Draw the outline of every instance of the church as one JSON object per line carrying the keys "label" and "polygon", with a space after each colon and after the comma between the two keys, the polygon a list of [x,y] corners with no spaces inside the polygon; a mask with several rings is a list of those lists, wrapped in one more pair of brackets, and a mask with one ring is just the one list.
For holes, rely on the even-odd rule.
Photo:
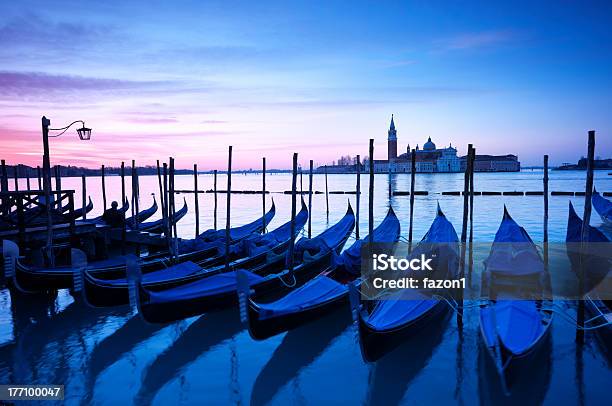
{"label": "church", "polygon": [[[459,157],[457,155],[457,149],[451,146],[444,148],[437,148],[430,136],[421,150],[418,145],[415,147],[416,157],[415,164],[417,173],[461,172],[461,165]],[[397,132],[395,126],[393,115],[392,114],[390,126],[388,133],[388,160],[374,160],[374,169],[375,173],[407,173],[411,172],[411,163],[410,146],[408,145],[405,153],[398,156],[397,151]]]}

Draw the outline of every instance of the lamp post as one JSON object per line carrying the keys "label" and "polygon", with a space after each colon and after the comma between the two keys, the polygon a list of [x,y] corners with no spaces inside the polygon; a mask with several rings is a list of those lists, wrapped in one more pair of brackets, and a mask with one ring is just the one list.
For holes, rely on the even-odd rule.
{"label": "lamp post", "polygon": [[[91,136],[91,129],[85,127],[84,121],[79,120],[75,121],[64,127],[60,128],[49,128],[51,121],[43,115],[42,120],[43,150],[43,186],[47,216],[47,243],[45,248],[52,268],[56,265],[53,250],[53,229],[52,231],[53,222],[51,210],[51,179],[50,164],[49,141],[49,137],[58,137],[65,133],[71,126],[77,123],[82,123],[82,128],[77,129],[78,136],[82,140],[89,140]],[[62,131],[55,135],[49,135],[49,131]]]}

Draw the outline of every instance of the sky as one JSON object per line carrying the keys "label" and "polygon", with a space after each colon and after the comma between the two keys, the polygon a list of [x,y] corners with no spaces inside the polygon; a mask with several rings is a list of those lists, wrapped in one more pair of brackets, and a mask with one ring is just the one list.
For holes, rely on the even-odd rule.
{"label": "sky", "polygon": [[268,168],[290,168],[293,151],[299,153],[300,162],[330,163],[344,155],[368,154],[368,139],[375,138],[375,159],[386,159],[386,140],[390,117],[394,113],[400,152],[431,139],[439,146],[454,145],[462,156],[471,142],[480,154],[517,154],[523,165],[541,165],[543,155],[549,153],[552,165],[576,161],[586,153],[587,130],[596,130],[596,156],[612,157],[612,2],[567,1],[460,2],[412,1],[239,2],[225,1],[71,2],[3,1],[0,5],[0,157],[11,163],[40,164],[42,152],[40,116],[50,117],[52,127],[62,127],[75,120],[84,120],[93,131],[90,142],[79,141],[74,130],[51,140],[51,162],[91,167],[112,166],[135,159],[142,166],[174,156],[178,168],[221,169],[227,167],[227,146],[233,144],[235,169],[261,168],[261,158],[266,156]]}

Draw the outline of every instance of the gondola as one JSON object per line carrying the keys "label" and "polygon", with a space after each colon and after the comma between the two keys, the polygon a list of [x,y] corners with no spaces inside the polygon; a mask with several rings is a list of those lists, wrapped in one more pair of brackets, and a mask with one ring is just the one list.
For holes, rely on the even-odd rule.
{"label": "gondola", "polygon": [[[361,352],[364,359],[368,362],[376,361],[397,347],[408,338],[419,333],[422,328],[431,322],[441,322],[449,311],[450,307],[444,300],[434,299],[422,292],[416,290],[412,291],[406,289],[392,294],[399,297],[390,296],[384,299],[360,303],[356,291],[352,292],[351,302],[358,326]],[[459,253],[458,238],[454,228],[438,206],[436,216],[428,231],[421,241],[408,256],[417,259],[422,253],[433,259],[431,267],[447,279],[454,279],[458,278],[459,262]]]}
{"label": "gondola", "polygon": [[287,268],[283,256],[280,261],[276,260],[272,265],[264,264],[250,269],[226,272],[214,275],[192,283],[165,290],[157,291],[145,288],[138,284],[138,307],[145,320],[152,322],[168,322],[236,305],[238,301],[237,288],[237,274],[241,275],[242,283],[247,283],[256,293],[273,292],[282,295],[292,287],[301,285],[315,276],[323,269],[329,265],[334,253],[339,253],[353,230],[355,219],[350,203],[346,214],[340,221],[313,239],[301,238],[294,247],[294,261],[298,264],[291,273]]}
{"label": "gondola", "polygon": [[152,206],[147,209],[140,212],[136,215],[127,218],[125,222],[127,227],[131,228],[135,228],[137,219],[138,224],[142,224],[146,220],[150,218],[157,211],[158,207],[154,194],[153,196],[153,202]]}
{"label": "gondola", "polygon": [[[13,279],[13,283],[18,289],[26,291],[42,291],[52,289],[72,288],[73,284],[74,269],[70,266],[66,266],[51,268],[39,268],[28,266],[17,259]],[[87,269],[90,274],[106,278],[118,278],[125,277],[126,263],[126,256],[117,256],[108,259],[89,262]],[[213,240],[192,251],[179,254],[177,262],[191,261],[198,264],[218,254],[218,245]],[[143,262],[141,266],[142,274],[166,268],[170,265],[169,255],[166,251],[141,258]],[[249,229],[254,233],[262,232],[262,217],[248,224]],[[276,212],[273,206],[265,216],[269,219]],[[244,225],[236,228],[244,229]]]}
{"label": "gondola", "polygon": [[[158,219],[158,220],[147,222],[142,223],[138,225],[138,230],[147,232],[151,233],[155,233],[159,234],[163,232],[164,228],[164,224],[163,219]],[[188,210],[187,204],[185,198],[183,207],[179,210],[174,213],[176,214],[169,219],[169,225],[171,226],[181,220],[186,214]]]}
{"label": "gondola", "polygon": [[[586,276],[585,286],[587,293],[608,277],[610,268],[609,247],[610,239],[598,229],[589,225],[588,230],[588,242],[593,244],[586,251],[596,255],[586,255],[583,259],[583,268],[589,272]],[[572,264],[572,268],[578,272],[580,268],[579,245],[582,241],[582,233],[583,221],[576,213],[570,201],[566,239],[568,255]],[[612,321],[612,300],[603,300],[595,294],[587,294],[584,298],[585,310],[588,315],[587,319],[593,319],[595,325]],[[608,324],[597,329],[596,334],[610,359],[612,359],[612,325]],[[593,202],[595,207],[595,196]]]}
{"label": "gondola", "polygon": [[[84,220],[90,223],[104,225],[105,223],[102,215],[101,215],[91,219]],[[122,213],[126,213],[130,207],[127,198],[126,199],[121,207],[117,210]]]}
{"label": "gondola", "polygon": [[93,203],[91,199],[91,197],[88,198],[88,203],[85,207],[85,208],[81,207],[81,208],[74,209],[73,213],[65,213],[65,216],[68,216],[68,218],[77,219],[85,214],[90,212],[93,208]]}
{"label": "gondola", "polygon": [[[278,257],[277,261],[282,261],[282,254],[289,244],[290,239],[295,238],[308,219],[308,209],[302,200],[302,208],[296,217],[296,232],[291,238],[290,222],[285,224],[270,232],[263,235],[253,233],[249,238],[236,240],[230,247],[229,254],[229,269],[256,267],[272,262],[274,254]],[[214,256],[198,263],[187,261],[179,263],[170,267],[142,275],[140,282],[144,289],[162,290],[190,283],[227,271],[224,264],[226,259],[224,243],[222,249],[218,249],[218,253]],[[125,274],[119,277],[113,275],[109,278],[85,271],[83,277],[84,293],[89,304],[98,307],[114,306],[129,303],[129,282]],[[259,230],[263,226],[260,219]],[[241,236],[239,232],[234,236]]]}
{"label": "gondola", "polygon": [[[480,306],[480,326],[483,343],[495,365],[505,392],[509,393],[513,384],[523,371],[538,367],[534,362],[539,352],[544,350],[551,328],[552,320],[551,301],[545,298],[550,290],[551,281],[537,248],[525,230],[514,221],[504,206],[504,215],[495,237],[489,256],[485,261],[485,269],[482,276],[482,295],[487,298]],[[526,297],[518,300],[519,296],[541,296],[536,300],[531,300]]]}
{"label": "gondola", "polygon": [[610,200],[606,199],[600,195],[597,191],[594,191],[592,197],[592,202],[593,206],[602,219],[603,223],[609,226],[612,226],[612,203]]}
{"label": "gondola", "polygon": [[[243,309],[243,313],[248,315],[248,326],[251,337],[255,339],[263,339],[297,327],[310,321],[317,319],[339,307],[348,305],[348,284],[358,282],[361,270],[361,253],[362,245],[369,241],[368,237],[357,241],[340,255],[335,257],[331,265],[313,279],[279,299],[271,301],[265,295],[249,296],[249,290],[240,292],[248,298],[248,309]],[[400,223],[392,208],[389,208],[387,215],[373,233],[373,243],[395,243],[400,237]]]}

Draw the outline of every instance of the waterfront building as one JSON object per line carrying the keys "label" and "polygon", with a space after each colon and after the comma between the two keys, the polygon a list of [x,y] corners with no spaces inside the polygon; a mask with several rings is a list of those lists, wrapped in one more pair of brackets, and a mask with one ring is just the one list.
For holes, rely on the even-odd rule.
{"label": "waterfront building", "polygon": [[[520,163],[516,155],[509,154],[500,156],[490,155],[476,155],[474,163],[474,172],[516,172],[520,171]],[[465,156],[460,158],[461,164],[461,171],[465,170],[467,162],[467,157]]]}

